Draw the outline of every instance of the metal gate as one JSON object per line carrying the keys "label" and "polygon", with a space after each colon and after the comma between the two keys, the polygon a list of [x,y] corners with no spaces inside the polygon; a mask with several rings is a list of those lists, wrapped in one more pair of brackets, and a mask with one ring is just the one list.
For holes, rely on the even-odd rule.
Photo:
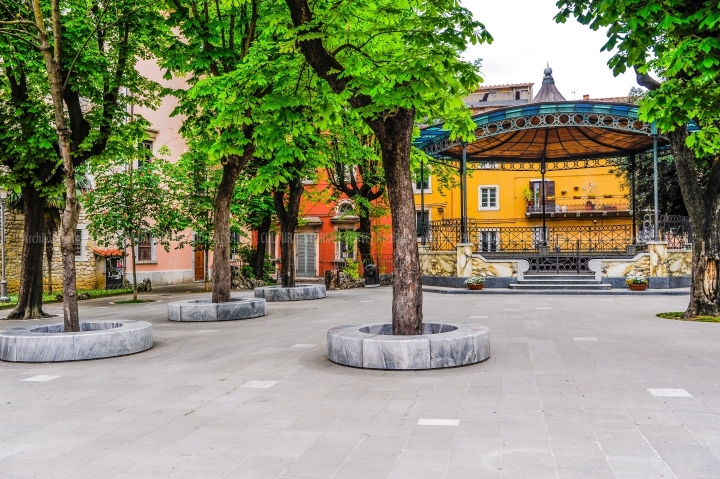
{"label": "metal gate", "polygon": [[317,277],[316,264],[316,246],[317,234],[312,233],[296,234],[296,275],[302,277]]}

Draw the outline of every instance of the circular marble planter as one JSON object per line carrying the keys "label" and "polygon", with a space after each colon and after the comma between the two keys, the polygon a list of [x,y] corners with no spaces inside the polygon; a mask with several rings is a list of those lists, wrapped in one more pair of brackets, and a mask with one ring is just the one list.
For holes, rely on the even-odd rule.
{"label": "circular marble planter", "polygon": [[231,298],[231,301],[223,303],[212,303],[210,298],[198,299],[175,301],[168,303],[168,319],[171,321],[194,322],[204,322],[238,320],[249,319],[266,315],[266,307],[264,299],[249,298]]}
{"label": "circular marble planter", "polygon": [[63,332],[63,322],[58,322],[42,325],[24,326],[0,331],[0,360],[13,362],[54,362],[106,358],[127,355],[147,350],[153,346],[152,329],[151,323],[145,321],[125,320],[95,320],[81,322],[82,331],[77,333]]}
{"label": "circular marble planter", "polygon": [[490,358],[489,328],[479,325],[459,322],[450,324],[446,323],[424,323],[422,335],[406,336],[392,336],[392,324],[359,324],[329,329],[327,337],[328,349],[328,358],[335,363],[361,368],[395,370],[410,370],[435,369],[473,364]]}
{"label": "circular marble planter", "polygon": [[254,289],[254,294],[256,298],[263,298],[268,302],[291,301],[296,301],[321,299],[326,297],[326,288],[324,284],[320,285],[310,284],[297,284],[296,286],[287,288],[280,286],[273,286],[259,287]]}

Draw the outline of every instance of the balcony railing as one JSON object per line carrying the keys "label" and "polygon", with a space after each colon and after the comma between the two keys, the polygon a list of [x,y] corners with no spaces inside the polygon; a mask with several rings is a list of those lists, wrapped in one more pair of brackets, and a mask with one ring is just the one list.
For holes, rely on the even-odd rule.
{"label": "balcony railing", "polygon": [[[497,227],[480,222],[473,218],[468,218],[467,223],[468,241],[474,245],[474,251],[493,253],[537,252],[543,244],[548,247],[550,252],[559,253],[578,251],[582,253],[603,253],[626,254],[635,237],[631,224],[572,226],[547,226],[544,235],[542,226],[508,227]],[[426,235],[426,242],[432,251],[452,251],[461,240],[461,219],[445,219],[430,222]],[[685,217],[660,215],[660,240],[667,241],[669,249],[682,249],[692,241],[692,232],[689,218]],[[651,224],[647,219],[639,228],[636,243],[641,244],[652,239],[652,230],[647,229]]]}
{"label": "balcony railing", "polygon": [[[617,212],[621,211],[630,212],[630,202],[621,196],[595,197],[577,197],[547,198],[545,213],[576,213],[599,212]],[[526,213],[530,214],[535,213],[542,213],[543,208],[541,198],[536,202],[528,202],[526,206]]]}

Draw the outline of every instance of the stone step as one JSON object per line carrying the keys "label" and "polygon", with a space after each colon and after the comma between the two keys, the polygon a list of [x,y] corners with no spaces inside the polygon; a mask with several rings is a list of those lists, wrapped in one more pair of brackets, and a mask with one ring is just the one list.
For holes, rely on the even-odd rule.
{"label": "stone step", "polygon": [[549,284],[529,284],[517,283],[515,284],[510,284],[508,288],[515,290],[524,290],[545,291],[550,292],[568,290],[610,290],[613,286],[609,284],[555,284],[557,283]]}
{"label": "stone step", "polygon": [[601,281],[593,278],[581,279],[568,279],[542,278],[544,279],[534,278],[530,279],[525,277],[523,280],[518,280],[518,284],[542,284],[546,285],[563,284],[601,284]]}

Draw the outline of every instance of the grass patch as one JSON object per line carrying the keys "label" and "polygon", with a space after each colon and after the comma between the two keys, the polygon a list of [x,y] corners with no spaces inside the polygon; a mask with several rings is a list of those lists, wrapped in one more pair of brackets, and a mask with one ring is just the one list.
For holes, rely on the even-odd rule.
{"label": "grass patch", "polygon": [[663,313],[659,313],[655,316],[665,319],[670,319],[686,321],[707,322],[720,322],[720,317],[716,316],[701,316],[693,318],[682,318],[683,312],[667,312]]}
{"label": "grass patch", "polygon": [[137,303],[156,302],[156,300],[143,299],[139,299],[135,300],[131,299],[129,300],[119,300],[112,302],[115,304],[124,304]]}
{"label": "grass patch", "polygon": [[[80,295],[85,293],[89,295],[91,299],[100,297],[120,295],[125,294],[132,293],[132,288],[124,288],[120,289],[78,289],[77,292]],[[52,293],[44,292],[42,300],[43,303],[49,303],[58,302],[57,296],[62,294],[61,289]],[[10,301],[6,303],[0,303],[0,309],[9,308],[13,307],[17,304],[18,298],[18,294],[9,294]]]}

